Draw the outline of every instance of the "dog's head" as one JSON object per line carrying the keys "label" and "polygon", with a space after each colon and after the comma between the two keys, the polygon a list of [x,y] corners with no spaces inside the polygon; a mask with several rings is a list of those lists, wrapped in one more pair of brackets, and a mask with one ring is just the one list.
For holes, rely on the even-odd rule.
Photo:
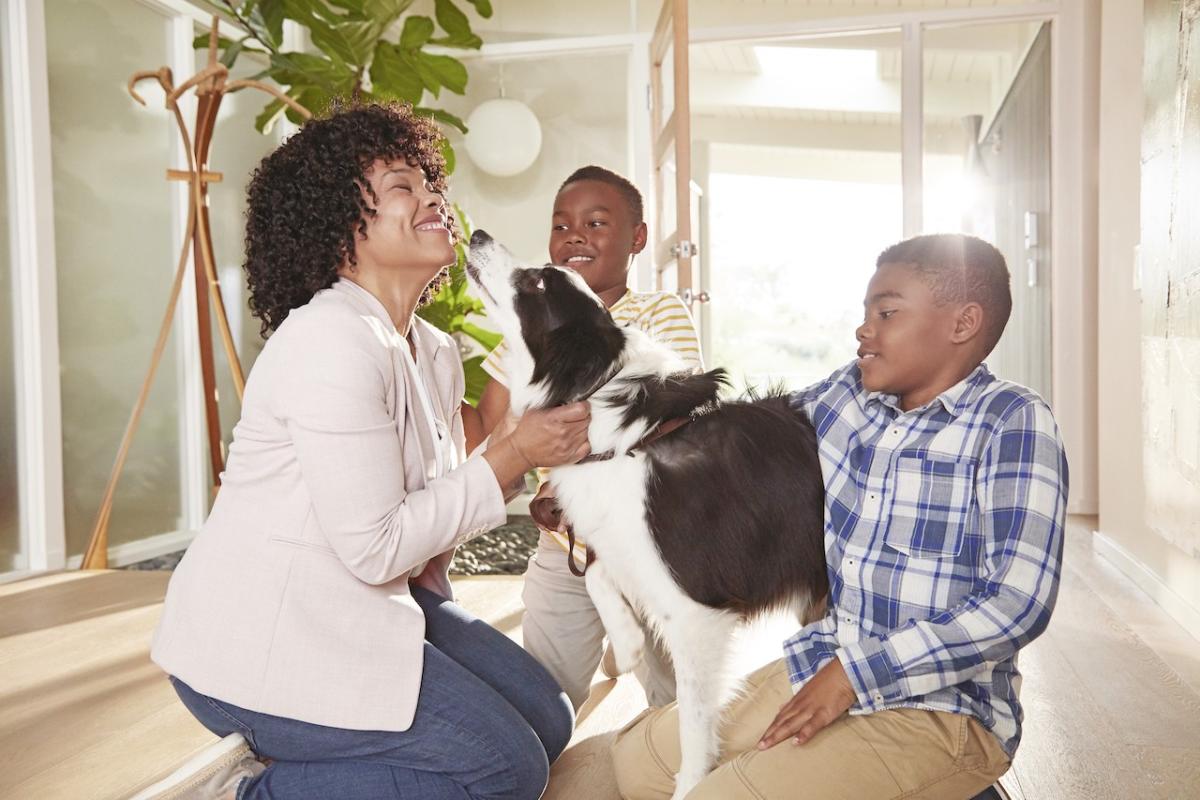
{"label": "dog's head", "polygon": [[486,306],[489,317],[504,337],[508,353],[505,363],[514,412],[520,413],[531,407],[548,407],[587,398],[618,369],[626,338],[611,318],[605,306],[575,271],[553,266],[528,266],[517,263],[509,252],[480,229],[471,236],[467,275]]}

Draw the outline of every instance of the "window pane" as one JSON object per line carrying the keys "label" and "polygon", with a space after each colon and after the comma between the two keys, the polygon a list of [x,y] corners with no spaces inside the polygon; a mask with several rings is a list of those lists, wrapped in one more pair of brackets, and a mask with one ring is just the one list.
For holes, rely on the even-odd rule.
{"label": "window pane", "polygon": [[[146,372],[167,299],[178,254],[172,242],[170,190],[165,177],[175,137],[159,91],[149,82],[140,85],[148,105],[137,105],[124,89],[130,74],[168,63],[168,19],[136,0],[46,0],[46,11],[55,215],[61,365],[64,496],[68,555],[83,552],[117,449]],[[179,361],[172,333],[124,470],[110,524],[110,543],[115,545],[180,527],[180,482]]]}
{"label": "window pane", "polygon": [[862,319],[862,300],[879,251],[902,238],[902,215],[899,32],[891,31],[864,35],[759,43],[692,46],[693,139],[696,152],[710,155],[695,162],[693,176],[706,191],[708,217],[699,239],[708,243],[707,268],[710,294],[707,363],[729,369],[738,388],[745,382],[763,388],[777,382],[796,389],[821,379],[853,359],[857,346],[853,332]]}

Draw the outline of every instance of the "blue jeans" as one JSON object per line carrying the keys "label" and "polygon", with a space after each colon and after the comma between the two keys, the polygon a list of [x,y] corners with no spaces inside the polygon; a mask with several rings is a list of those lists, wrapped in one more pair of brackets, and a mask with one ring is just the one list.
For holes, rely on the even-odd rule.
{"label": "blue jeans", "polygon": [[265,771],[239,786],[238,800],[299,798],[461,800],[539,798],[547,783],[550,765],[565,748],[573,732],[574,716],[570,701],[542,666],[504,635],[450,601],[416,586],[411,592],[427,617],[422,681],[414,722],[403,732],[344,730],[251,711],[199,694],[177,678],[171,679],[183,703],[204,726],[221,737],[239,731],[259,756],[273,761]]}

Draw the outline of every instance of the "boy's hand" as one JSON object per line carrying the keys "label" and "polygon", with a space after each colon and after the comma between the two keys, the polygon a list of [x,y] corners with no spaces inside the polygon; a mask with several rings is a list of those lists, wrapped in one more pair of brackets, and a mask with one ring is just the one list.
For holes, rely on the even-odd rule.
{"label": "boy's hand", "polygon": [[758,743],[758,749],[765,750],[789,737],[793,737],[796,744],[804,744],[820,730],[844,714],[856,701],[856,695],[839,659],[835,657],[815,674],[781,709]]}

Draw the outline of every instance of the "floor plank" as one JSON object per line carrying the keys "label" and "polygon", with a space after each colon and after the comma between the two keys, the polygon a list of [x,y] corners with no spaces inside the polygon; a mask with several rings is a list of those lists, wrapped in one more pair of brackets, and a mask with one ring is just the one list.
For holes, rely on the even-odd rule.
{"label": "floor plank", "polygon": [[[181,707],[163,676],[148,660],[149,637],[158,617],[168,573],[74,571],[0,586],[0,798],[118,799],[187,757],[212,739]],[[1072,520],[1058,608],[1047,633],[1021,654],[1026,735],[1013,768],[1003,782],[1015,800],[1173,800],[1200,796],[1200,645],[1091,548],[1089,519]],[[608,753],[613,734],[645,706],[644,695],[633,677],[608,680],[598,675],[570,748],[553,767],[549,800],[609,800],[617,796]],[[460,603],[519,642],[522,610],[519,578],[461,578],[454,582]],[[777,653],[779,643],[795,626],[778,616],[740,634],[738,668],[745,672]]]}

